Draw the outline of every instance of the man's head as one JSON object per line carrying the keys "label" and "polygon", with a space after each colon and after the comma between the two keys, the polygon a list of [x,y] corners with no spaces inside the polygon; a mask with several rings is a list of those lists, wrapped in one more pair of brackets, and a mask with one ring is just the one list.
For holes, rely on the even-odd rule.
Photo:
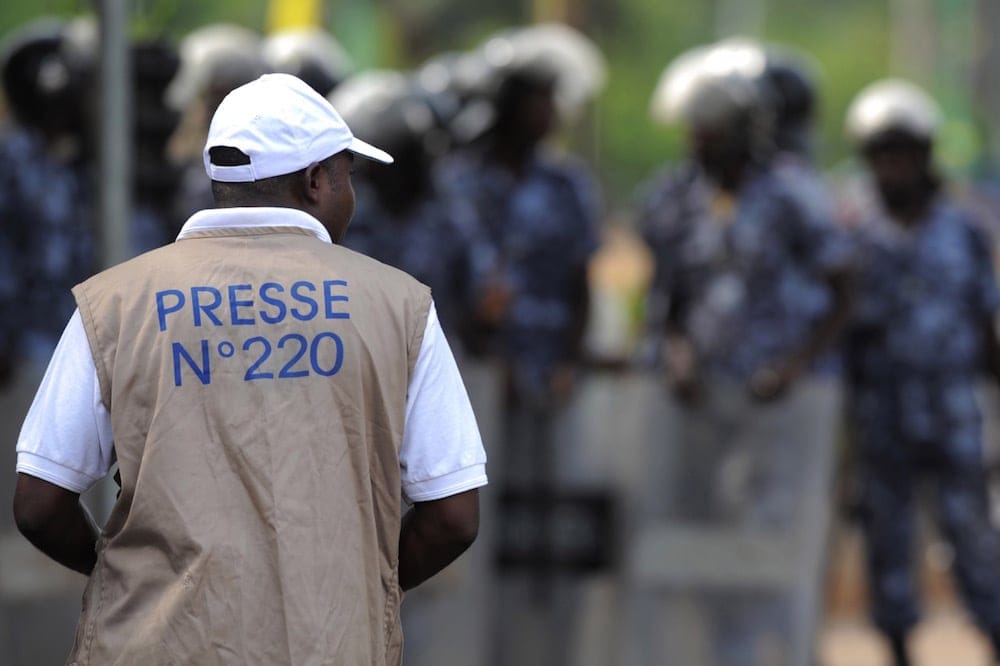
{"label": "man's head", "polygon": [[733,190],[738,188],[748,168],[755,163],[764,160],[766,142],[769,135],[769,117],[754,81],[737,74],[715,75],[706,74],[697,81],[683,109],[683,115],[687,125],[691,154],[711,179],[724,189]]}
{"label": "man's head", "polygon": [[733,41],[695,48],[683,53],[670,62],[661,75],[653,94],[650,110],[655,121],[667,124],[679,123],[686,128],[689,155],[719,187],[732,191],[738,189],[745,175],[754,164],[765,162],[770,154],[772,113],[765,103],[759,78],[765,62],[764,50],[754,44]]}
{"label": "man's head", "polygon": [[906,81],[890,79],[874,83],[861,91],[852,103],[847,113],[847,130],[869,167],[886,207],[892,212],[904,212],[922,207],[936,191],[937,178],[933,168],[932,151],[933,143],[941,118],[940,110],[931,98],[919,88]]}
{"label": "man's head", "polygon": [[494,102],[496,114],[494,131],[500,140],[511,140],[533,146],[547,137],[555,127],[558,113],[555,102],[555,93],[558,75],[554,68],[540,63],[529,67],[518,68],[502,75],[498,84]]}
{"label": "man's head", "polygon": [[236,89],[224,98],[213,117],[204,151],[205,169],[211,179],[216,202],[221,207],[246,206],[280,206],[300,209],[316,217],[328,230],[335,242],[342,237],[353,214],[354,196],[351,181],[351,165],[355,155],[390,164],[392,156],[356,138],[332,105],[300,79],[286,74],[268,74]]}
{"label": "man's head", "polygon": [[42,19],[24,26],[5,38],[0,46],[0,77],[3,89],[2,93],[12,114],[21,125],[34,128],[53,138],[68,136],[79,139],[85,131],[85,96],[83,92],[90,72],[83,66],[85,59],[68,51],[68,28],[64,23],[55,19]]}

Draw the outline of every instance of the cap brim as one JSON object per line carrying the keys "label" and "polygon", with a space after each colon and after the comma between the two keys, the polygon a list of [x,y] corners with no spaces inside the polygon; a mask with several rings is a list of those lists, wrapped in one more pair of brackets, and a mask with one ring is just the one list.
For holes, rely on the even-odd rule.
{"label": "cap brim", "polygon": [[394,162],[394,158],[386,152],[366,142],[354,137],[347,149],[353,153],[374,161],[386,164],[390,164]]}

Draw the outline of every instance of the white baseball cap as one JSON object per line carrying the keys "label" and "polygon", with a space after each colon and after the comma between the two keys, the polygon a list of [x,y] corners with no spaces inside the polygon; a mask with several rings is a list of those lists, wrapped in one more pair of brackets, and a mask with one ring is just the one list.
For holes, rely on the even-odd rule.
{"label": "white baseball cap", "polygon": [[[297,77],[287,74],[267,74],[233,90],[223,99],[212,118],[203,155],[206,172],[212,180],[223,182],[250,182],[296,172],[344,150],[386,164],[393,163],[393,158],[389,154],[355,137],[341,116],[328,101]],[[250,163],[233,166],[216,165],[211,162],[209,149],[222,146],[236,148],[250,158]]]}

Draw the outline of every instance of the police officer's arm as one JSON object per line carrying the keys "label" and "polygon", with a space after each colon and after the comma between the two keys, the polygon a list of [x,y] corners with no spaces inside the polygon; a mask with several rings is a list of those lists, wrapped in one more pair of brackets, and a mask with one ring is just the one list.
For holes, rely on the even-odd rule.
{"label": "police officer's arm", "polygon": [[1000,383],[1000,339],[998,333],[1000,306],[1000,285],[998,285],[994,260],[993,243],[983,231],[980,222],[970,220],[968,227],[968,237],[971,254],[972,273],[975,277],[969,290],[968,303],[969,308],[978,315],[980,332],[982,339],[982,363],[992,379]]}
{"label": "police officer's arm", "polygon": [[689,169],[677,174],[667,171],[658,175],[642,188],[638,224],[642,237],[654,259],[652,280],[647,298],[647,322],[658,344],[662,346],[667,381],[675,397],[685,403],[696,403],[702,394],[698,359],[694,346],[686,333],[684,324],[691,294],[688,282],[682,279],[682,264],[692,207],[686,198],[690,193],[695,171]]}
{"label": "police officer's arm", "polygon": [[835,340],[849,320],[853,302],[852,277],[848,270],[843,269],[827,273],[824,278],[832,296],[832,307],[813,329],[802,345],[788,361],[791,380],[807,370],[809,365],[833,345]]}
{"label": "police officer's arm", "polygon": [[587,264],[577,267],[573,277],[572,308],[572,317],[570,333],[570,342],[572,353],[572,360],[576,361],[581,354],[590,314],[591,291],[589,282]]}
{"label": "police officer's arm", "polygon": [[826,281],[831,291],[833,298],[833,305],[826,317],[822,319],[808,340],[803,353],[805,364],[803,368],[832,346],[835,340],[844,328],[849,320],[853,306],[853,280],[852,273],[847,269],[842,269],[826,274]]}
{"label": "police officer's arm", "polygon": [[993,380],[1000,386],[1000,336],[998,336],[998,329],[994,314],[990,312],[986,312],[982,318],[982,323],[981,325],[984,349],[983,348],[984,361],[986,366],[985,370]]}
{"label": "police officer's arm", "polygon": [[479,517],[478,489],[474,489],[440,499],[424,502],[416,502],[404,517],[401,529],[399,549],[399,585],[404,590],[408,590],[422,583],[443,569],[465,551],[474,541],[478,533]]}
{"label": "police officer's arm", "polygon": [[685,403],[693,403],[698,401],[702,394],[702,387],[696,351],[690,339],[677,327],[668,325],[665,341],[664,359],[666,364],[667,377],[672,391],[675,397]]}
{"label": "police officer's arm", "polygon": [[664,355],[668,382],[674,397],[686,404],[696,404],[704,395],[698,356],[694,344],[685,331],[682,323],[684,310],[687,306],[684,294],[679,289],[673,289],[667,300],[669,305],[665,316],[664,329],[665,350]]}
{"label": "police officer's arm", "polygon": [[79,494],[65,489],[39,478],[18,472],[13,505],[14,518],[18,529],[29,541],[50,558],[75,571],[89,576],[96,563],[96,542],[98,534],[97,525],[81,502]]}
{"label": "police officer's arm", "polygon": [[853,271],[850,242],[847,236],[833,224],[828,214],[816,215],[794,199],[787,202],[785,219],[791,223],[788,227],[792,242],[801,261],[825,282],[831,296],[832,303],[823,317],[816,323],[800,345],[784,358],[759,370],[751,379],[750,390],[759,398],[768,399],[778,396],[809,369],[810,365],[831,347],[849,321],[853,305]]}
{"label": "police officer's arm", "polygon": [[778,396],[808,370],[811,364],[833,345],[837,337],[847,324],[851,313],[853,298],[851,274],[846,270],[829,273],[825,279],[833,297],[833,303],[831,308],[806,337],[802,344],[789,355],[772,365],[758,370],[751,378],[750,388],[754,395],[762,399],[769,399]]}
{"label": "police officer's arm", "polygon": [[994,381],[1000,384],[1000,339],[998,339],[997,327],[992,316],[983,318],[983,337],[985,345],[985,357],[987,369]]}
{"label": "police officer's arm", "polygon": [[566,337],[562,350],[563,355],[553,377],[551,388],[559,398],[566,398],[572,389],[574,381],[575,368],[580,363],[583,352],[583,344],[590,312],[590,291],[586,263],[576,268],[574,272],[570,305],[571,317],[566,333]]}

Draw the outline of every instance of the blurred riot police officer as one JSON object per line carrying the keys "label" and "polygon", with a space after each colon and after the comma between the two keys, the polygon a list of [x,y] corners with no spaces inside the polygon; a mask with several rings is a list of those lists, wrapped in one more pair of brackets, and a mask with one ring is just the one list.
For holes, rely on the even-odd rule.
{"label": "blurred riot police officer", "polygon": [[[702,47],[679,56],[665,71],[653,99],[654,118],[684,125],[690,151],[680,165],[669,167],[641,188],[638,226],[656,261],[648,303],[650,337],[661,352],[672,394],[672,429],[661,446],[673,448],[668,495],[654,511],[673,524],[781,539],[797,530],[809,498],[825,494],[839,386],[823,362],[847,313],[847,252],[831,220],[803,197],[794,180],[776,165],[775,106],[764,83],[765,53],[732,43]],[[801,608],[789,602],[788,592],[765,587],[752,596],[727,586],[700,597],[709,622],[714,664],[759,664],[769,636],[783,648],[781,663],[797,663],[803,648],[788,644],[792,637],[808,645],[818,607],[816,594],[794,595]],[[819,574],[825,513],[815,517],[819,527],[789,555],[807,574],[798,584],[814,590]]]}
{"label": "blurred riot police officer", "polygon": [[957,584],[967,607],[1000,654],[1000,577],[997,572],[1000,542],[989,521],[981,442],[981,419],[975,393],[976,378],[982,370],[1000,371],[993,320],[1000,303],[988,241],[967,212],[956,204],[933,165],[933,146],[941,121],[940,109],[924,91],[907,81],[891,79],[873,83],[858,94],[848,111],[847,128],[870,172],[870,196],[845,203],[858,255],[858,295],[846,343],[852,431],[856,441],[862,522],[868,545],[868,565],[874,620],[890,641],[896,664],[909,664],[905,642],[919,618],[918,583],[915,579],[917,526],[915,503],[918,477],[932,478],[942,532],[954,548]]}

